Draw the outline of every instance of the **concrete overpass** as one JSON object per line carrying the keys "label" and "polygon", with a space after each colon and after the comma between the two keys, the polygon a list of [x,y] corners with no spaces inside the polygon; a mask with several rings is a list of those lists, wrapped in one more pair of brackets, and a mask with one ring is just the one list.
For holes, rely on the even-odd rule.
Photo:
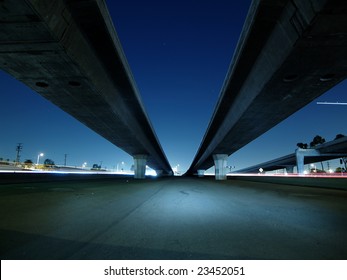
{"label": "concrete overpass", "polygon": [[264,172],[276,170],[281,169],[286,169],[288,173],[292,173],[295,165],[298,173],[303,173],[304,169],[303,170],[304,164],[309,164],[337,158],[346,157],[347,155],[347,136],[322,144],[318,146],[314,149],[297,149],[296,152],[279,158],[259,164],[233,172],[234,173],[259,173],[259,169],[262,168]]}
{"label": "concrete overpass", "polygon": [[143,178],[146,164],[158,172],[165,174],[172,174],[172,170],[159,142],[146,113],[108,11],[104,0],[59,0],[55,1],[45,0],[36,1],[32,0],[8,0],[0,2],[0,63],[2,69],[68,113],[106,139],[134,157],[135,161],[135,177]]}
{"label": "concrete overpass", "polygon": [[292,0],[254,0],[252,3],[218,101],[210,123],[195,157],[187,173],[189,175],[203,172],[215,164],[216,168],[216,179],[226,179],[225,169],[227,157],[279,123],[346,78],[347,70],[347,2],[335,0],[312,0],[308,1]]}

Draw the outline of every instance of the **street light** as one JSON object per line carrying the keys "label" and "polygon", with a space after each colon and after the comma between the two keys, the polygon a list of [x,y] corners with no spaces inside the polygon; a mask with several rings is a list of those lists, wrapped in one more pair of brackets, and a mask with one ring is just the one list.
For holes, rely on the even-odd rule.
{"label": "street light", "polygon": [[39,163],[39,158],[45,155],[43,153],[39,153],[41,154],[38,154],[37,161],[37,166]]}

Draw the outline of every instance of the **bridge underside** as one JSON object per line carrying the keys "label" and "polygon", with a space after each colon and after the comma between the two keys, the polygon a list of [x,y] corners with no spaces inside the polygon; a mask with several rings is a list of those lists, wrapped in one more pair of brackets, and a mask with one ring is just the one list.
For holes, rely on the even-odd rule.
{"label": "bridge underside", "polygon": [[52,1],[45,0],[39,1],[19,1],[9,0],[0,2],[0,63],[2,69],[68,113],[103,137],[123,150],[133,156],[146,156],[148,165],[156,170],[161,170],[165,174],[171,173],[171,168],[164,154],[143,106],[130,70],[113,26],[111,19],[104,1],[99,0],[87,1],[64,0]]}
{"label": "bridge underside", "polygon": [[282,1],[253,1],[237,48],[222,90],[221,95],[208,129],[199,149],[187,174],[194,174],[199,170],[205,170],[213,166],[213,154],[225,154],[230,155],[241,148],[291,115],[346,78],[347,70],[347,1]]}

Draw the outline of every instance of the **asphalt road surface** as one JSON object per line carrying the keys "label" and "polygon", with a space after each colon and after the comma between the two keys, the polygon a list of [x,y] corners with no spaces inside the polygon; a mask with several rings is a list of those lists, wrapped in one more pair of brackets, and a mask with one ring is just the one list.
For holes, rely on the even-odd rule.
{"label": "asphalt road surface", "polygon": [[0,184],[0,259],[347,259],[347,191],[230,180],[226,181],[215,181],[211,179],[180,178],[136,180],[124,178],[61,182]]}

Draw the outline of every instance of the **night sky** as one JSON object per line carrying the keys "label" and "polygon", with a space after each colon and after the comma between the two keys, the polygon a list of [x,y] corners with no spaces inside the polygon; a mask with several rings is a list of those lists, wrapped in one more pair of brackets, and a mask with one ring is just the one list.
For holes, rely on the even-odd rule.
{"label": "night sky", "polygon": [[[192,0],[153,1],[126,0],[128,1],[107,1],[110,13],[146,110],[165,153],[172,167],[179,165],[179,171],[185,171],[190,166],[205,133],[217,101],[241,31],[251,1],[247,0],[231,1],[227,0],[203,1]],[[86,161],[89,167],[96,163],[113,170],[123,162],[126,170],[134,163],[130,156],[92,131],[36,93],[14,79],[4,72],[0,72],[1,93],[0,97],[1,111],[1,130],[0,158],[15,160],[17,143],[23,143],[22,160],[30,159],[35,162],[38,154],[42,152],[57,164],[64,164],[64,154],[67,154],[67,165],[80,166]],[[236,170],[294,152],[297,142],[310,142],[316,134],[320,135],[328,141],[333,140],[338,133],[347,135],[346,120],[347,106],[317,105],[316,101],[347,102],[346,89],[347,83],[343,82],[245,147],[229,157],[228,164],[234,166]]]}

